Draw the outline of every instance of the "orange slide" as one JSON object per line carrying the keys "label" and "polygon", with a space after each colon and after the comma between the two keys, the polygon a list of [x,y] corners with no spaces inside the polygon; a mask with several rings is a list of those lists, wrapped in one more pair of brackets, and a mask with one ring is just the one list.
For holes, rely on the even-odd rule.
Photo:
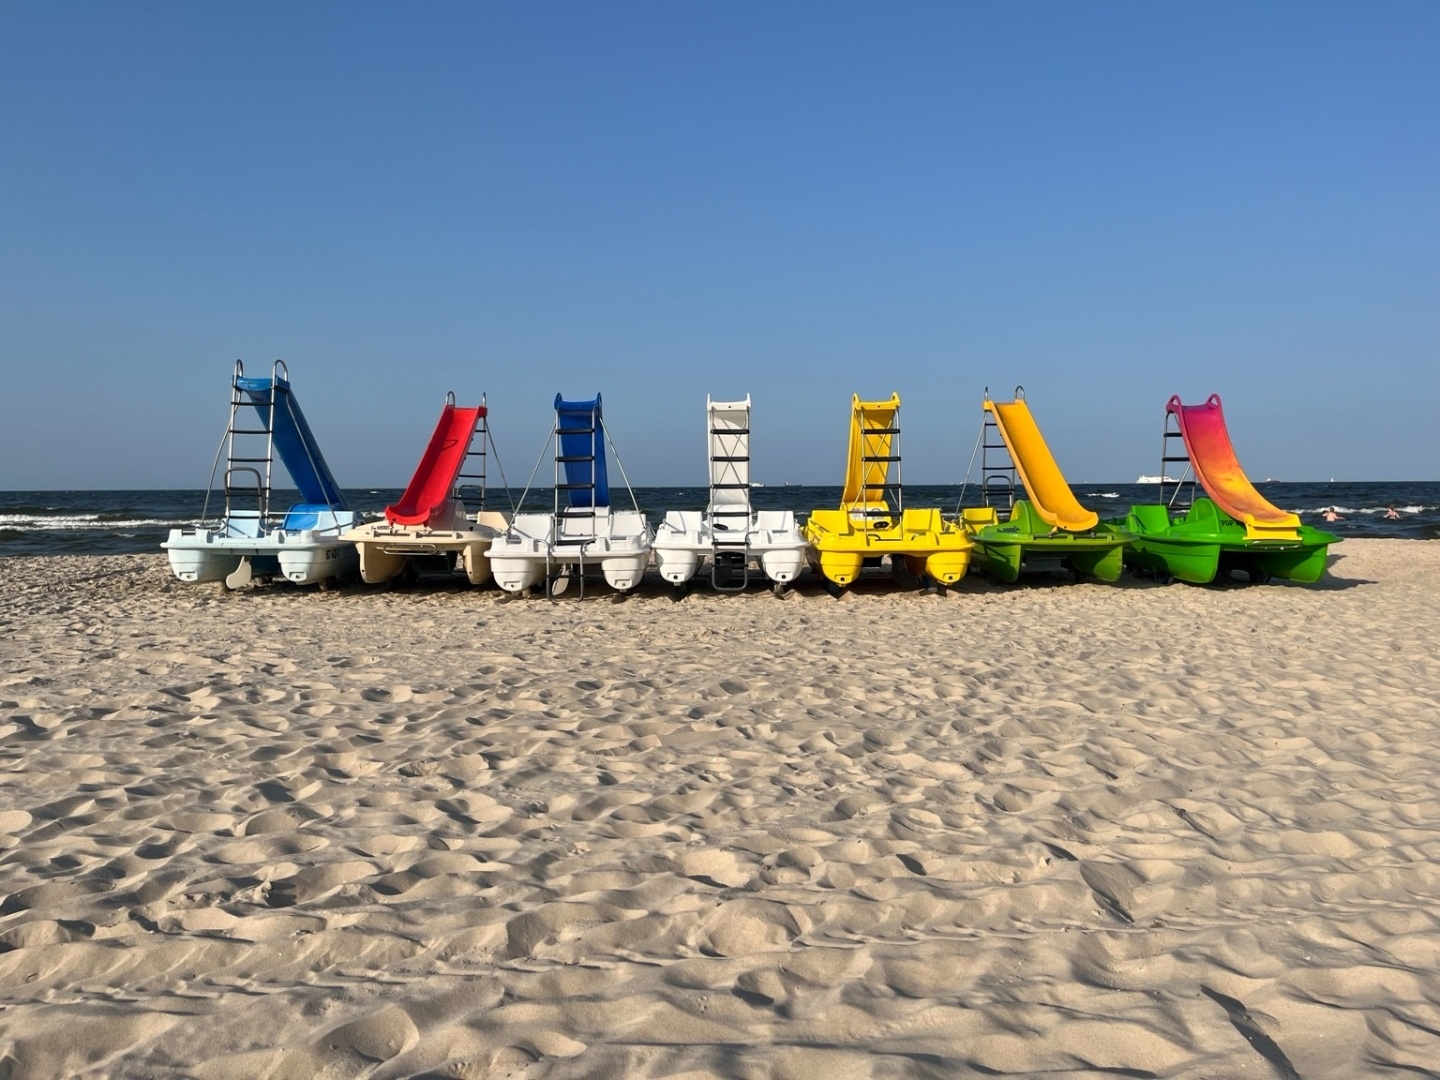
{"label": "orange slide", "polygon": [[1301,522],[1297,515],[1275,507],[1251,483],[1240,464],[1229,435],[1219,394],[1212,394],[1202,405],[1186,406],[1174,395],[1166,405],[1167,414],[1175,415],[1194,472],[1201,485],[1214,503],[1231,518],[1244,525],[1249,539],[1296,539]]}
{"label": "orange slide", "polygon": [[447,402],[424,454],[408,486],[398,502],[386,508],[386,520],[395,525],[425,525],[437,510],[443,514],[447,513],[456,478],[462,467],[472,441],[478,419],[486,414],[486,406],[462,407]]}

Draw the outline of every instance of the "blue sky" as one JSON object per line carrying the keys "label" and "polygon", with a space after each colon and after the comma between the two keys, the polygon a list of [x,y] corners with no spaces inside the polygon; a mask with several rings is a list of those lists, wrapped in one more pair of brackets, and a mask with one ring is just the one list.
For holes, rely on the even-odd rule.
{"label": "blue sky", "polygon": [[753,395],[757,479],[838,484],[850,396],[902,395],[907,480],[958,482],[979,429],[981,395],[1020,385],[1072,481],[1122,481],[1155,469],[1166,398],[1223,395],[1239,455],[1252,474],[1290,479],[1435,479],[1440,470],[1440,5],[1432,3],[1003,3],[77,4],[49,1],[0,4],[0,488],[200,486],[208,473],[236,357],[258,374],[282,356],[339,481],[352,486],[404,483],[449,388],[464,401],[488,392],[496,437],[511,480],[528,472],[548,433],[552,396],[604,393],[611,429],[634,482],[702,483],[704,398]]}

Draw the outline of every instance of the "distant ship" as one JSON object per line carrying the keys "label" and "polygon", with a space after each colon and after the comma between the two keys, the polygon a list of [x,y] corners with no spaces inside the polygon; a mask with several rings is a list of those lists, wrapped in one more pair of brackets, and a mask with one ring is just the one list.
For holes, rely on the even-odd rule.
{"label": "distant ship", "polygon": [[1180,481],[1167,475],[1160,476],[1150,475],[1141,475],[1137,477],[1136,484],[1152,484],[1163,483],[1178,484]]}

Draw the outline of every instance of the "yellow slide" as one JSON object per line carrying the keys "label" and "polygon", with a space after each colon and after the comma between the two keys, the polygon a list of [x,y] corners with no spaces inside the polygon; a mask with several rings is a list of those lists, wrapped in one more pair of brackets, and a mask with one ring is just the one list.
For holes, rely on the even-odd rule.
{"label": "yellow slide", "polygon": [[1064,478],[1025,401],[1021,399],[1006,403],[995,402],[986,398],[983,408],[994,416],[997,427],[1015,465],[1026,492],[1040,518],[1052,527],[1070,532],[1084,532],[1094,529],[1099,521],[1098,515],[1080,505]]}
{"label": "yellow slide", "polygon": [[866,564],[874,566],[889,555],[893,575],[920,584],[927,576],[940,587],[960,581],[968,567],[973,543],[960,526],[944,521],[938,508],[907,509],[901,506],[898,393],[886,401],[864,402],[853,395],[847,465],[839,510],[821,509],[811,512],[804,530],[811,547],[811,561],[835,591],[851,584]]}

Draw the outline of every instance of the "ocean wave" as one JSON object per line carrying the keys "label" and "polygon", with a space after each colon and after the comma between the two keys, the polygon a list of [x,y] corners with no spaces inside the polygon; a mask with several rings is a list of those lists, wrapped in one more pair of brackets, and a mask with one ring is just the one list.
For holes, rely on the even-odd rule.
{"label": "ocean wave", "polygon": [[[1337,513],[1343,515],[1347,514],[1356,515],[1364,514],[1371,515],[1383,515],[1388,512],[1390,506],[1379,506],[1351,507],[1336,504],[1332,506],[1323,506],[1312,509],[1299,509],[1292,512],[1299,514],[1309,514],[1320,515],[1332,509]],[[1419,504],[1415,505],[1394,505],[1396,513],[1415,515],[1440,508]]]}
{"label": "ocean wave", "polygon": [[42,531],[97,530],[121,528],[178,527],[192,525],[193,521],[184,519],[128,518],[115,519],[103,514],[38,515],[6,513],[0,515],[0,529],[15,531]]}

